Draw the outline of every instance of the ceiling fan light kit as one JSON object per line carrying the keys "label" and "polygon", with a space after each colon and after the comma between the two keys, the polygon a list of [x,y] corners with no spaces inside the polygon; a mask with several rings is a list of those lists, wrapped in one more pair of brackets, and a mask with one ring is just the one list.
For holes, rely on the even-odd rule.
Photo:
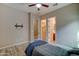
{"label": "ceiling fan light kit", "polygon": [[36,4],[36,7],[39,8],[41,7],[41,4]]}
{"label": "ceiling fan light kit", "polygon": [[32,4],[30,5],[29,6],[29,7],[36,6],[38,11],[40,10],[40,6],[41,8],[42,6],[48,8],[49,6],[50,5],[42,4]]}

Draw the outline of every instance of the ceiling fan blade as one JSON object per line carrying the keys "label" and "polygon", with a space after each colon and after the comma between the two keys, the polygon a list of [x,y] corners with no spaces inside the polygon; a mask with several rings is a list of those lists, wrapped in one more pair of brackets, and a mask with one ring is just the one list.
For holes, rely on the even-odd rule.
{"label": "ceiling fan blade", "polygon": [[29,6],[29,7],[34,6],[37,4],[32,4],[30,5]]}
{"label": "ceiling fan blade", "polygon": [[50,7],[48,5],[44,4],[42,4],[42,6],[46,7]]}

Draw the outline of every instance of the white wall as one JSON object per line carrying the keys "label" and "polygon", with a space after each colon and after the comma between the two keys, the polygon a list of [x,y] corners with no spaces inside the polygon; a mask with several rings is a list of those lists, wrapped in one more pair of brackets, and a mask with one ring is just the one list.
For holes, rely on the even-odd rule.
{"label": "white wall", "polygon": [[[0,48],[5,47],[9,45],[11,45],[24,42],[28,41],[28,32],[29,34],[28,29],[28,13],[23,12],[13,8],[8,7],[4,5],[0,4]],[[21,29],[20,28],[16,29],[14,26],[16,23],[21,24],[23,24],[24,27]]]}
{"label": "white wall", "polygon": [[55,43],[58,43],[62,45],[65,45],[71,47],[77,47],[77,33],[79,30],[79,26],[78,21],[75,21],[71,23],[57,31],[57,42]]}
{"label": "white wall", "polygon": [[47,15],[47,18],[54,16],[56,16],[56,32],[57,30],[56,34],[57,32],[56,43],[59,44],[64,45],[72,47],[77,47],[77,33],[79,30],[79,4],[72,4],[68,6],[66,6],[64,7],[52,12],[45,15],[46,17]]}

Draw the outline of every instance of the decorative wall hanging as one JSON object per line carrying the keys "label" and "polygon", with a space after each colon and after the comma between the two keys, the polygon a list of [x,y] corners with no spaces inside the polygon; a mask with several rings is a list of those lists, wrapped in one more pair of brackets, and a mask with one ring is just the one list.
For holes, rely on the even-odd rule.
{"label": "decorative wall hanging", "polygon": [[16,25],[13,25],[17,28],[20,28],[18,27],[23,28],[23,24],[19,25],[16,23]]}

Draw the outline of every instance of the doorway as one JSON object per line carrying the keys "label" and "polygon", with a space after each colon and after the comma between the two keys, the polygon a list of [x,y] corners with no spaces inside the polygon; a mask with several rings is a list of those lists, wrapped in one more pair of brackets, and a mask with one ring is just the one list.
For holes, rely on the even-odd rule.
{"label": "doorway", "polygon": [[35,16],[33,20],[31,20],[31,41],[34,41],[40,39],[44,41],[46,41],[50,43],[54,43],[56,40],[56,17],[55,16],[47,18],[44,16],[42,17],[40,18],[42,19],[39,19],[36,17]]}
{"label": "doorway", "polygon": [[46,17],[42,17],[41,20],[41,39],[44,41],[46,41]]}
{"label": "doorway", "polygon": [[[48,41],[50,43],[54,43],[56,40],[56,17],[54,16],[55,17],[51,17],[47,19],[45,19],[47,18],[43,16],[41,19],[41,39],[44,41]],[[47,37],[46,38],[46,36],[47,36]]]}
{"label": "doorway", "polygon": [[48,18],[48,42],[50,43],[54,43],[56,40],[56,17],[55,16],[53,17]]}

